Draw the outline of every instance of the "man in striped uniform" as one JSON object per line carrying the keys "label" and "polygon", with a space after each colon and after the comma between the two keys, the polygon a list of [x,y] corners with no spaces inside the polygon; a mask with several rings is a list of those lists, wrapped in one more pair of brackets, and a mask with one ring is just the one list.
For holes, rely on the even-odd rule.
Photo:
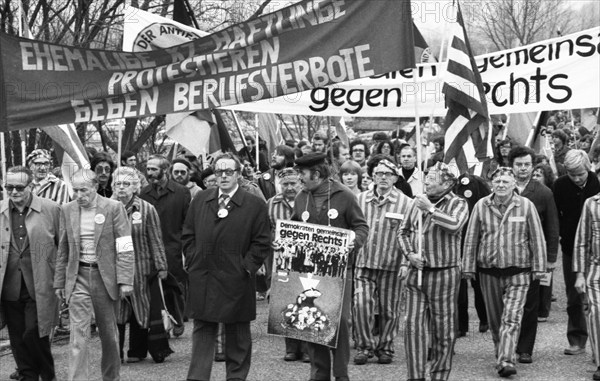
{"label": "man in striped uniform", "polygon": [[[397,334],[400,311],[401,280],[398,276],[401,263],[396,237],[403,219],[412,203],[411,199],[393,186],[398,179],[398,167],[386,158],[378,163],[373,172],[376,189],[359,194],[358,201],[370,227],[370,233],[364,247],[357,255],[355,275],[354,307],[355,327],[358,351],[354,359],[355,364],[360,365],[365,364],[374,351],[378,358],[380,364],[391,364],[394,353],[394,338]],[[377,339],[373,334],[375,311],[379,311],[379,333]]]}
{"label": "man in striped uniform", "polygon": [[[429,172],[424,180],[425,194],[415,196],[414,203],[410,209],[403,224],[399,237],[401,252],[410,263],[409,268],[403,267],[401,276],[406,277],[407,299],[406,303],[407,309],[404,336],[408,378],[412,380],[425,380],[425,372],[428,354],[428,332],[431,340],[431,354],[430,375],[432,380],[447,380],[451,370],[453,349],[456,338],[456,318],[458,291],[460,284],[460,261],[462,229],[468,219],[468,206],[466,201],[452,193],[457,177],[448,166],[438,162]],[[419,241],[418,221],[422,218],[422,251],[418,253]]]}
{"label": "man in striped uniform", "polygon": [[[281,188],[281,192],[269,199],[267,203],[272,235],[274,237],[277,220],[290,220],[293,213],[294,203],[295,197],[302,188],[300,181],[298,172],[293,168],[285,168],[277,173],[278,178],[278,183]],[[302,341],[296,339],[286,338],[285,341],[286,350],[285,361],[294,361],[301,359],[305,362],[311,362],[305,347]],[[271,254],[270,264],[265,263],[268,269],[267,274],[267,284],[270,284],[273,256]]]}
{"label": "man in striped uniform", "polygon": [[517,373],[515,366],[516,358],[516,347],[527,294],[531,280],[538,280],[546,270],[546,245],[542,226],[535,206],[530,200],[514,193],[516,185],[513,169],[506,167],[500,167],[491,175],[493,193],[479,201],[475,206],[468,227],[464,245],[463,264],[464,277],[471,280],[478,272],[497,357],[497,369],[500,377],[508,377]]}
{"label": "man in striped uniform", "polygon": [[33,173],[34,177],[32,184],[34,188],[33,192],[36,196],[52,200],[62,205],[70,201],[67,185],[61,180],[51,173],[52,166],[51,155],[46,149],[36,149],[29,154],[26,159],[26,163]]}
{"label": "man in striped uniform", "polygon": [[593,380],[600,380],[600,349],[598,340],[600,329],[600,232],[597,221],[600,220],[600,194],[587,199],[584,204],[582,214],[577,229],[574,246],[573,257],[573,272],[575,273],[576,279],[574,286],[577,292],[581,294],[587,292],[589,299],[589,312],[587,315],[587,322],[590,342],[595,363],[598,367],[593,376]]}

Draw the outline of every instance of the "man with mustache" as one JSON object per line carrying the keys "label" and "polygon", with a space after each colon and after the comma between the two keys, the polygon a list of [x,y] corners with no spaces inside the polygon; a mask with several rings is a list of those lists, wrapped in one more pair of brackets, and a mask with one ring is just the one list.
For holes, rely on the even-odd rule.
{"label": "man with mustache", "polygon": [[178,183],[186,187],[190,192],[192,200],[194,197],[201,189],[198,185],[191,180],[192,170],[192,166],[190,162],[183,158],[176,158],[173,162],[171,172],[174,180]]}
{"label": "man with mustache", "polygon": [[[163,155],[151,155],[148,160],[146,166],[147,177],[150,184],[141,190],[140,198],[152,204],[156,209],[159,215],[169,271],[178,281],[184,292],[187,296],[187,274],[183,267],[183,253],[181,237],[183,225],[191,199],[191,195],[189,190],[168,177],[170,163]],[[175,337],[182,335],[184,329],[183,320],[184,302],[180,300],[175,300],[177,307],[175,311],[170,311],[178,322],[172,332]]]}

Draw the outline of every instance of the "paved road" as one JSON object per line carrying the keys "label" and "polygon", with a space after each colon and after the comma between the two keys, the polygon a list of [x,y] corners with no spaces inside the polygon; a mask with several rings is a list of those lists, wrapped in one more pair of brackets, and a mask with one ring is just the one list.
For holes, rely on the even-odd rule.
{"label": "paved road", "polygon": [[[565,298],[561,279],[557,279],[555,292],[560,298],[554,305],[549,321],[540,325],[534,363],[529,365],[517,364],[518,374],[512,380],[591,380],[596,367],[592,362],[590,348],[585,356],[566,356],[561,353],[567,344],[565,335],[566,325]],[[284,345],[282,338],[266,335],[267,303],[258,302],[258,320],[252,324],[254,341],[251,373],[249,379],[258,381],[277,380],[308,380],[309,364],[300,363],[287,363],[282,360]],[[481,334],[477,332],[478,321],[473,321],[472,326],[477,333],[471,332],[467,337],[458,339],[451,380],[493,380],[500,379],[494,369],[493,346],[490,334]],[[170,381],[185,380],[190,359],[190,337],[192,322],[186,324],[186,331],[182,337],[171,340],[171,345],[175,352],[162,364],[154,364],[151,359],[141,363],[123,365],[121,373],[122,380],[143,381],[166,380]],[[402,380],[406,379],[405,357],[402,341],[398,341],[396,346],[398,352],[393,363],[389,365],[380,365],[374,362],[361,366],[350,365],[351,380],[355,381]],[[68,341],[64,340],[52,347],[57,367],[57,375],[60,381],[66,379],[68,362]],[[7,380],[9,375],[14,369],[14,363],[10,355],[5,355],[0,358],[0,380]],[[92,374],[99,374],[99,342],[96,338],[93,343],[92,362]],[[213,380],[225,380],[224,363],[214,363]],[[475,312],[471,308],[470,315],[475,319]]]}

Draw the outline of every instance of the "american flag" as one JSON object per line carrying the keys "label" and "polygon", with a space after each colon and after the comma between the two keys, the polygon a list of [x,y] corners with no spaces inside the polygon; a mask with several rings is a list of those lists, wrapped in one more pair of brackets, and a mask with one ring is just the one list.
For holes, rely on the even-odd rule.
{"label": "american flag", "polygon": [[490,126],[488,122],[488,112],[481,77],[474,60],[464,26],[464,23],[460,7],[457,1],[457,22],[452,24],[453,34],[448,50],[448,67],[442,91],[445,95],[446,105],[448,109],[444,124],[445,136],[445,162],[449,163],[454,159],[459,170],[463,173],[471,167],[488,157],[492,157]]}

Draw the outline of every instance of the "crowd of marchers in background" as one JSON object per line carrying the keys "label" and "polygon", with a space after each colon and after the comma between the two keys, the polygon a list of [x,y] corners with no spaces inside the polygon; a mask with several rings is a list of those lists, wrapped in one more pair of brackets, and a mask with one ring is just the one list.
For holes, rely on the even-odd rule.
{"label": "crowd of marchers in background", "polygon": [[[162,362],[172,353],[168,340],[183,335],[186,320],[193,321],[188,380],[210,380],[213,361],[226,361],[228,379],[245,380],[250,370],[252,350],[250,322],[256,318],[256,301],[269,301],[271,274],[278,269],[309,269],[314,276],[342,276],[345,281],[336,349],[287,337],[282,360],[310,362],[310,380],[348,380],[348,364],[394,363],[398,346],[404,345],[408,380],[446,380],[450,376],[455,342],[472,330],[492,333],[498,375],[505,378],[517,374],[517,364],[533,363],[538,325],[549,320],[553,300],[554,269],[560,256],[567,295],[566,355],[583,355],[589,340],[596,365],[600,365],[600,185],[596,174],[600,169],[600,126],[589,129],[560,110],[547,119],[535,150],[511,140],[502,124],[495,127],[494,158],[461,173],[453,163],[444,163],[444,137],[438,125],[424,121],[421,143],[403,129],[376,133],[368,140],[357,138],[347,143],[318,131],[309,141],[287,142],[268,151],[264,143],[246,135],[243,149],[216,155],[210,164],[188,153],[174,158],[154,154],[141,164],[134,152],[124,152],[118,160],[109,153],[89,150],[91,168],[79,170],[64,180],[51,152],[39,148],[27,154],[26,165],[9,168],[2,185],[8,197],[1,202],[0,327],[7,326],[16,370],[10,377],[19,380],[54,380],[56,376],[50,337],[57,332],[70,335],[68,379],[90,379],[89,362],[100,361],[103,380],[119,380],[121,364],[146,361]],[[356,233],[343,259],[293,250],[275,256],[273,244],[276,220],[293,220],[348,229]],[[89,338],[97,330],[102,348],[102,359],[89,358]],[[468,290],[472,288],[479,325],[471,327],[468,312]],[[166,331],[161,311],[166,308],[173,317],[173,328]],[[69,322],[57,326],[59,311]],[[600,380],[600,366],[592,378]]]}

